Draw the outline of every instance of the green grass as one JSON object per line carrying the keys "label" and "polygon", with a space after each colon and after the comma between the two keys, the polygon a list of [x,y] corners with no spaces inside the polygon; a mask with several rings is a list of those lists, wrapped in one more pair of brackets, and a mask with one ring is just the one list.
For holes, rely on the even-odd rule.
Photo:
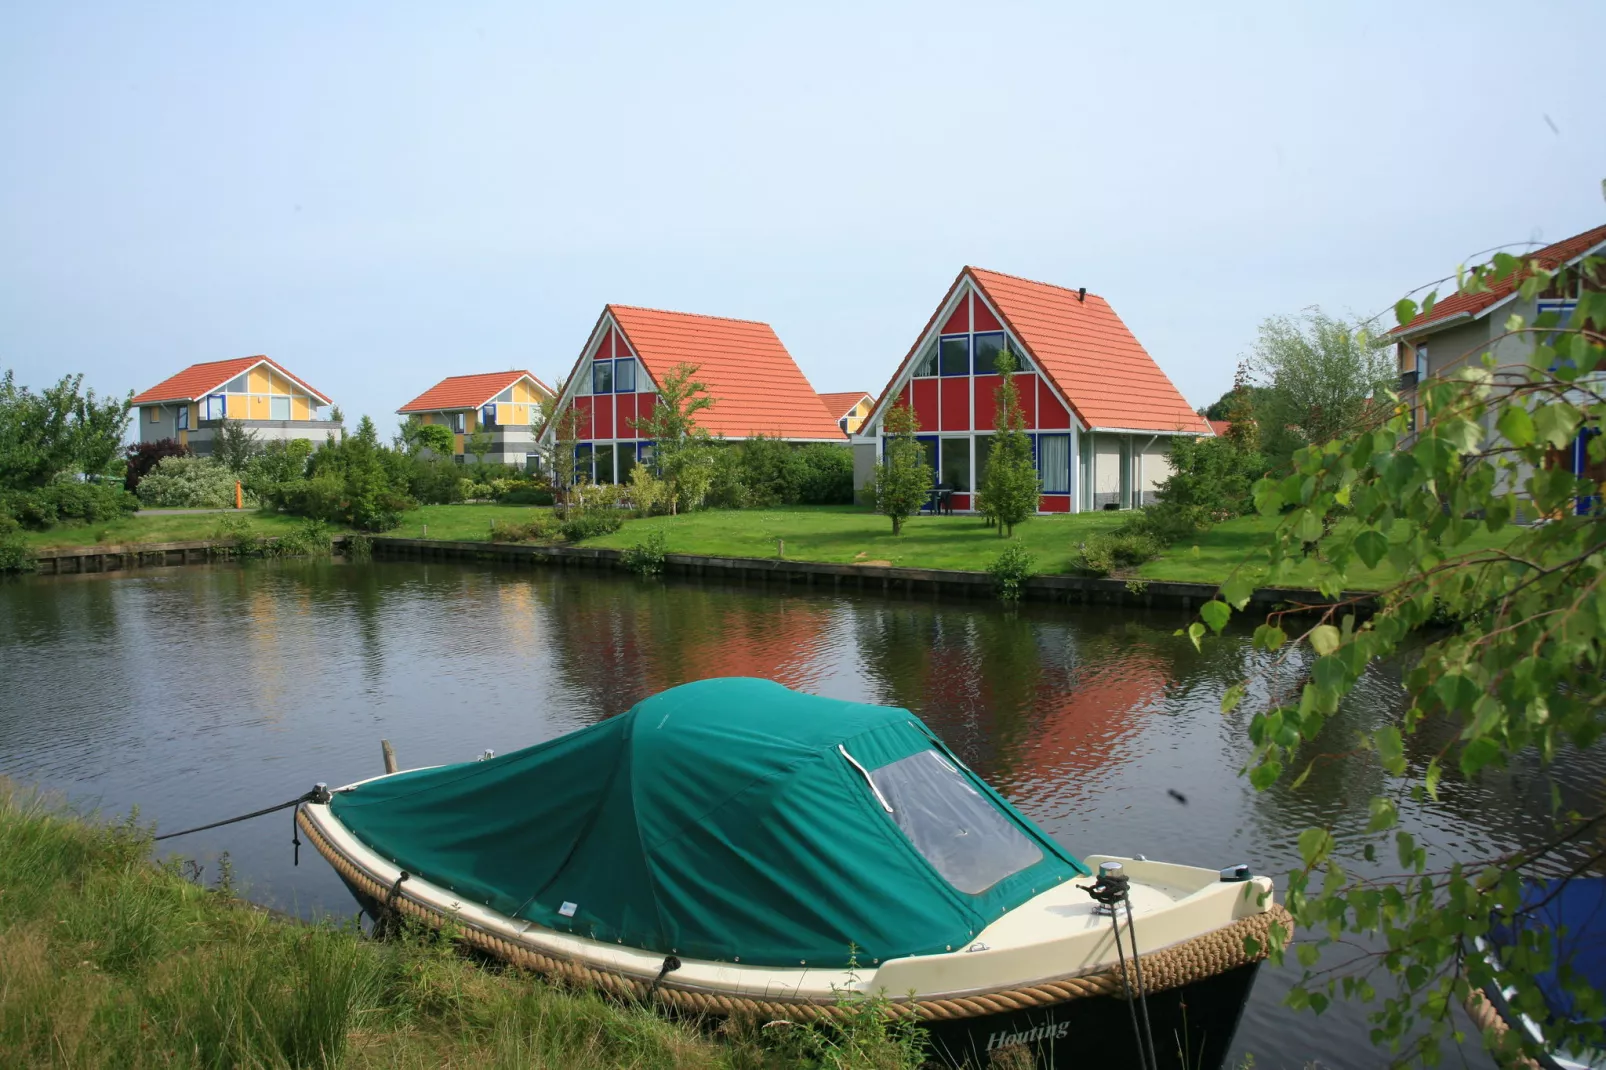
{"label": "green grass", "polygon": [[753,1070],[797,1066],[858,1070],[913,1070],[916,1060],[908,1043],[863,1012],[841,1031],[825,1027],[761,1031],[753,1024],[717,1032],[663,1019],[646,1006],[614,1003],[591,994],[551,986],[528,974],[486,966],[459,953],[453,941],[414,933],[381,944],[348,927],[306,926],[266,914],[149,862],[150,834],[131,823],[107,826],[44,805],[0,779],[0,1066],[135,1070],[160,1067],[341,1068],[533,1067],[572,1070]]}
{"label": "green grass", "polygon": [[[906,521],[902,535],[893,537],[890,521],[866,508],[850,506],[802,506],[739,510],[710,510],[674,517],[665,516],[628,520],[617,533],[588,540],[583,545],[624,549],[640,542],[652,531],[663,531],[669,553],[760,558],[776,558],[779,540],[784,540],[786,559],[835,563],[881,564],[938,569],[985,570],[1006,543],[977,516],[918,516]],[[1036,517],[1016,527],[1016,537],[1034,557],[1034,568],[1040,572],[1066,572],[1079,542],[1094,533],[1118,526],[1123,519],[1114,512]]]}
{"label": "green grass", "polygon": [[[1159,557],[1137,568],[1134,574],[1145,579],[1219,583],[1241,562],[1271,542],[1278,520],[1255,515],[1235,519],[1216,525],[1193,539],[1180,541]],[[1374,569],[1358,564],[1352,574],[1351,588],[1357,590],[1380,590],[1398,581],[1400,573],[1385,561]],[[1522,529],[1509,525],[1496,535],[1482,529],[1461,548],[1464,553],[1504,545]],[[1295,586],[1314,582],[1315,568],[1301,564],[1282,585]]]}
{"label": "green grass", "polygon": [[58,525],[43,531],[22,531],[24,541],[32,549],[79,547],[141,543],[158,543],[202,540],[212,538],[221,518],[228,516],[244,516],[255,532],[265,536],[287,535],[303,524],[300,517],[264,514],[252,509],[239,512],[177,514],[157,512],[137,512],[117,520],[103,523]]}
{"label": "green grass", "polygon": [[492,522],[525,522],[535,515],[550,512],[546,507],[474,503],[450,505],[425,505],[402,514],[402,524],[397,528],[380,534],[386,536],[423,539],[427,525],[427,538],[450,541],[487,541]]}

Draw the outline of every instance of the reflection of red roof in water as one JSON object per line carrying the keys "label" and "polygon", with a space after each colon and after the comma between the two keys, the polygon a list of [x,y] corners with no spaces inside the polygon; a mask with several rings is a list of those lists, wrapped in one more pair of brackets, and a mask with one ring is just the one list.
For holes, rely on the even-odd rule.
{"label": "reflection of red roof in water", "polygon": [[1084,782],[1088,775],[1122,762],[1115,749],[1140,729],[1140,712],[1164,692],[1167,676],[1159,656],[1133,651],[1078,670],[1069,688],[1044,680],[1034,705],[1037,712],[1028,742],[1014,760],[1004,763],[1010,769],[999,785],[1016,804],[1040,814],[1032,804],[1059,796],[1070,781],[1068,773],[1077,772],[1077,782]]}
{"label": "reflection of red roof in water", "polygon": [[820,663],[820,653],[832,622],[832,607],[800,600],[778,599],[755,608],[734,608],[720,615],[715,629],[699,631],[694,637],[676,644],[675,658],[655,657],[653,668],[661,679],[650,679],[650,694],[689,681],[719,677],[761,677],[798,690],[809,690],[817,675],[830,668]]}

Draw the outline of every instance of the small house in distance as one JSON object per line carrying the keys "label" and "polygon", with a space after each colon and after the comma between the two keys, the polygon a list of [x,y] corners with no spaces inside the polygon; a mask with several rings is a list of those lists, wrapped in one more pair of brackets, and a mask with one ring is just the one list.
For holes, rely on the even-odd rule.
{"label": "small house in distance", "polygon": [[525,466],[535,451],[535,427],[541,423],[541,400],[552,397],[552,389],[528,371],[510,371],[453,376],[444,379],[396,411],[403,417],[418,416],[424,423],[446,425],[453,433],[453,456],[457,463],[464,463],[471,437],[483,432],[489,436],[483,462]]}
{"label": "small house in distance", "polygon": [[[577,476],[598,483],[628,482],[630,468],[651,456],[650,436],[635,425],[651,416],[661,380],[680,364],[692,365],[715,404],[696,415],[696,424],[718,438],[741,440],[761,435],[795,443],[824,442],[846,445],[848,439],[770,326],[764,323],[611,304],[604,307],[567,380],[558,407],[559,419],[572,410],[576,415]],[[549,442],[557,433],[556,420],[542,431],[542,442]]]}
{"label": "small house in distance", "polygon": [[823,393],[819,396],[845,434],[852,434],[858,431],[874,404],[874,397],[865,391],[856,392],[833,392]]}
{"label": "small house in distance", "polygon": [[1209,436],[1212,432],[1104,299],[1094,294],[966,266],[951,285],[855,437],[855,484],[861,500],[883,446],[883,420],[894,404],[907,403],[918,419],[920,438],[939,485],[950,489],[953,509],[966,511],[985,470],[994,428],[999,355],[1007,349],[1016,359],[1015,377],[1041,483],[1040,511],[1053,513],[1139,507],[1151,500],[1156,487],[1169,475],[1169,444],[1175,435]]}
{"label": "small house in distance", "polygon": [[197,454],[209,455],[223,419],[239,423],[263,441],[304,439],[322,443],[329,434],[342,434],[342,423],[329,419],[325,410],[333,406],[329,398],[271,359],[263,355],[194,364],[131,399],[137,413],[139,442],[177,439]]}

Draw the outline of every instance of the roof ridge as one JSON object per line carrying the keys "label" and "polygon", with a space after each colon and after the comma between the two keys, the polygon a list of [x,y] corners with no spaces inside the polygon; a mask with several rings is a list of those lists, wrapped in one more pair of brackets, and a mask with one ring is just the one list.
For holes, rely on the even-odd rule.
{"label": "roof ridge", "polygon": [[1082,290],[1044,281],[973,265],[966,265],[964,271],[969,272],[981,272],[1052,289],[1058,290],[1073,296],[1078,296],[1082,292],[1088,297],[1098,297],[1103,300],[1102,296],[1090,290]]}
{"label": "roof ridge", "polygon": [[774,328],[768,322],[750,319],[680,311],[647,306],[639,306],[610,302],[605,306],[609,309],[621,309],[650,312],[659,314],[757,325]]}

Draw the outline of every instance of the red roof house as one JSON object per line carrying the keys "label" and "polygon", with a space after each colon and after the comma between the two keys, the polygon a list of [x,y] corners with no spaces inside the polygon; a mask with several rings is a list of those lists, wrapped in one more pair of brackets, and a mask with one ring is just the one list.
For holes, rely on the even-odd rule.
{"label": "red roof house", "polygon": [[486,463],[525,465],[535,450],[535,429],[541,422],[541,401],[554,395],[550,387],[526,370],[512,370],[447,377],[396,411],[400,415],[450,427],[454,437],[454,458],[461,463],[467,457],[469,445],[487,447],[484,453],[475,455]]}
{"label": "red roof house", "polygon": [[[572,410],[578,415],[577,441],[583,470],[597,483],[626,482],[629,469],[650,451],[648,436],[634,425],[650,416],[661,380],[680,364],[694,365],[714,404],[696,415],[697,424],[712,435],[734,441],[762,435],[792,442],[847,443],[847,437],[769,325],[757,322],[609,304],[605,307],[565,383],[559,403],[560,414]],[[556,429],[549,426],[542,434],[547,441]]]}
{"label": "red roof house", "polygon": [[1142,506],[1169,472],[1169,440],[1176,435],[1211,435],[1211,430],[1109,305],[1099,295],[967,266],[960,272],[879,397],[856,442],[856,484],[862,488],[879,453],[882,422],[890,407],[902,402],[914,411],[939,483],[955,510],[967,510],[984,471],[994,425],[997,355],[1007,349],[1016,357],[1016,381],[1042,480],[1041,510],[1055,512]]}
{"label": "red roof house", "polygon": [[839,426],[846,434],[852,434],[858,430],[874,405],[874,396],[865,391],[852,391],[848,392],[827,392],[819,395],[828,412],[834,416]]}
{"label": "red roof house", "polygon": [[341,424],[320,411],[333,405],[330,398],[269,357],[260,355],[194,364],[134,396],[131,403],[138,412],[138,441],[177,439],[199,454],[208,454],[223,419],[244,424],[259,440],[290,439],[324,440],[329,434],[342,432]]}

